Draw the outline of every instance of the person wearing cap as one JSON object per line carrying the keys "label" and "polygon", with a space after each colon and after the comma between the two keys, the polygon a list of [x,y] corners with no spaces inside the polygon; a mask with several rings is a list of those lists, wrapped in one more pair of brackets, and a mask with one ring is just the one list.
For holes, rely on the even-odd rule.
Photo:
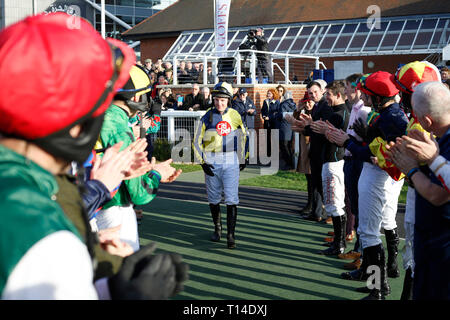
{"label": "person wearing cap", "polygon": [[237,206],[239,202],[238,192],[240,171],[245,168],[248,155],[248,146],[247,131],[238,112],[231,107],[232,87],[228,82],[218,82],[212,91],[214,102],[214,108],[209,109],[201,119],[195,132],[193,144],[195,159],[199,161],[205,174],[206,191],[214,227],[214,232],[210,241],[218,242],[221,238],[222,229],[220,205],[223,191],[224,198],[227,209],[227,245],[230,249],[235,248],[235,230],[237,218]]}
{"label": "person wearing cap", "polygon": [[365,299],[384,299],[390,292],[390,287],[387,280],[387,270],[384,250],[380,236],[381,226],[386,230],[392,230],[397,227],[395,219],[397,211],[398,198],[404,181],[399,173],[399,169],[385,159],[386,150],[385,146],[387,142],[395,141],[397,137],[401,137],[405,132],[408,122],[406,115],[394,99],[399,92],[391,80],[392,74],[384,71],[379,71],[362,78],[358,84],[358,88],[366,95],[366,99],[378,114],[370,123],[366,134],[362,134],[363,140],[368,141],[368,145],[364,145],[352,138],[345,132],[336,130],[326,133],[329,139],[339,145],[343,145],[355,156],[364,161],[363,167],[358,185],[359,199],[359,222],[358,231],[363,251],[363,260],[360,269],[342,274],[345,279],[358,279],[367,278],[367,268],[372,265],[378,266],[380,273],[380,285],[372,289],[364,287],[357,290],[370,293]]}
{"label": "person wearing cap", "polygon": [[[172,182],[182,173],[169,165],[173,161],[170,159],[161,163],[155,164],[153,170],[148,174],[126,181],[120,185],[119,189],[113,199],[104,205],[102,210],[97,214],[96,221],[99,230],[112,228],[120,226],[119,236],[121,240],[130,244],[135,251],[139,249],[139,239],[135,212],[132,205],[144,205],[153,200],[156,195],[160,182]],[[149,90],[150,82],[148,77],[142,69],[134,65],[130,71],[130,78],[124,86],[115,96],[111,106],[105,113],[105,120],[102,127],[96,149],[102,149],[122,141],[124,149],[136,140],[129,125],[129,121],[139,113],[148,111],[149,107],[146,94]]]}
{"label": "person wearing cap", "polygon": [[[127,82],[130,68],[135,62],[135,53],[126,44],[114,39],[104,40],[88,22],[81,18],[79,28],[69,28],[71,16],[64,13],[30,16],[0,31],[0,58],[5,64],[0,73],[3,85],[0,97],[0,194],[2,201],[0,205],[0,299],[93,299],[102,298],[125,299],[164,299],[179,292],[182,266],[178,257],[167,255],[152,255],[154,245],[148,246],[124,259],[121,269],[113,276],[93,281],[95,257],[92,248],[92,242],[84,238],[69,220],[56,200],[58,189],[55,176],[66,172],[72,161],[82,164],[88,157],[94,146],[102,125],[105,111],[110,104],[115,92]],[[33,67],[24,66],[21,61],[25,55],[33,62]],[[22,50],[26,43],[27,51]],[[77,68],[72,67],[76,62]]]}
{"label": "person wearing cap", "polygon": [[[407,127],[406,133],[415,130],[424,131],[412,109],[411,100],[415,87],[421,83],[433,81],[441,81],[441,77],[439,71],[436,66],[426,61],[415,61],[405,65],[397,70],[391,79],[400,91],[401,99],[401,104],[405,112],[410,115],[410,120]],[[408,188],[404,221],[405,235],[405,250],[403,256],[403,265],[406,272],[402,295],[402,300],[411,300],[413,291],[414,263],[414,254],[413,250],[414,234],[415,212],[415,190],[412,184],[408,184]],[[393,252],[392,256],[396,256],[399,239],[396,228],[392,232],[386,231],[386,240],[388,247],[391,246]],[[388,270],[399,275],[398,269],[396,265],[396,259],[389,260],[388,256]]]}
{"label": "person wearing cap", "polygon": [[145,71],[148,75],[153,69],[153,64],[151,59],[145,59],[144,64]]}
{"label": "person wearing cap", "polygon": [[[414,186],[416,193],[413,249],[414,259],[414,272],[412,288],[412,300],[450,300],[450,277],[448,271],[450,267],[450,191],[448,187],[448,180],[444,180],[445,170],[449,174],[448,162],[450,158],[450,92],[441,81],[429,81],[415,85],[411,100],[412,110],[424,131],[412,130],[406,135],[389,144],[389,158],[407,175],[410,185]],[[437,136],[435,140],[433,134]]]}
{"label": "person wearing cap", "polygon": [[255,107],[254,103],[252,99],[248,97],[248,94],[246,88],[239,88],[238,93],[238,97],[232,101],[232,108],[234,109],[241,115],[242,121],[247,127],[249,129],[254,129],[254,123]]}

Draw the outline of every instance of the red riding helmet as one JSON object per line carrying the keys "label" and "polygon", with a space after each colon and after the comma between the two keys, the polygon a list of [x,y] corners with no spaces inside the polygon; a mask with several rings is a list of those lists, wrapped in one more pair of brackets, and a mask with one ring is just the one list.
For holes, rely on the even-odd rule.
{"label": "red riding helmet", "polygon": [[[127,82],[130,68],[135,62],[135,52],[124,43],[113,39],[104,40],[100,35],[88,22],[81,18],[79,25],[73,27],[73,17],[63,13],[31,16],[2,30],[0,34],[0,112],[0,131],[1,135],[27,140],[38,145],[51,154],[69,161],[82,162],[87,158],[97,139],[103,120],[103,114],[110,104],[115,92]],[[69,134],[69,130],[79,123],[83,129],[76,139]]]}

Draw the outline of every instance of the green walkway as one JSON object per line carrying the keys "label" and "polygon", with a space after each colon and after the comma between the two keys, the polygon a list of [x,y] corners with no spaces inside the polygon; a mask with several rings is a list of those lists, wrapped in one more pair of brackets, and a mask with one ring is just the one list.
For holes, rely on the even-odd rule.
{"label": "green walkway", "polygon": [[[167,199],[158,197],[144,208],[144,218],[139,228],[142,246],[154,240],[158,245],[157,252],[179,252],[190,266],[190,279],[186,284],[185,289],[176,299],[228,299],[259,300],[267,299],[276,300],[357,300],[366,296],[355,291],[357,287],[365,286],[365,282],[346,281],[340,278],[340,273],[344,271],[342,265],[348,261],[316,254],[318,251],[327,248],[321,244],[328,231],[332,230],[332,226],[302,220],[292,215],[243,208],[239,209],[236,231],[237,249],[231,250],[226,248],[226,238],[217,244],[208,240],[213,229],[208,204]],[[400,267],[402,274],[400,278],[388,279],[393,291],[388,298],[398,300],[401,294],[404,271]],[[222,206],[222,219],[226,235],[225,208]],[[401,266],[401,256],[398,264]]]}

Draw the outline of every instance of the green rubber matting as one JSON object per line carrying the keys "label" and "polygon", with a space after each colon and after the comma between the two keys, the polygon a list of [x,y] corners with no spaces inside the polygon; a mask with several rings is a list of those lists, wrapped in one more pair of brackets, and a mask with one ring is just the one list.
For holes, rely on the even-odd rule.
{"label": "green rubber matting", "polygon": [[[189,201],[182,201],[157,197],[144,207],[144,217],[139,227],[141,246],[153,241],[157,243],[157,252],[175,252],[181,254],[190,267],[189,278],[185,285],[185,290],[174,299],[214,300],[265,300],[359,300],[366,295],[355,291],[355,288],[366,286],[365,282],[343,280],[339,275],[344,271],[343,264],[351,261],[320,255],[317,251],[325,249],[323,238],[332,230],[332,226],[303,220],[293,215],[238,207],[238,214],[236,230],[236,249],[226,248],[226,207],[221,205],[223,230],[222,240],[216,243],[209,240],[213,227],[208,204]],[[401,276],[396,279],[388,279],[393,292],[386,299],[399,300],[402,289],[404,274],[400,253],[398,259]],[[354,242],[348,243],[347,251],[353,248]],[[401,241],[399,250],[403,248],[405,241]]]}

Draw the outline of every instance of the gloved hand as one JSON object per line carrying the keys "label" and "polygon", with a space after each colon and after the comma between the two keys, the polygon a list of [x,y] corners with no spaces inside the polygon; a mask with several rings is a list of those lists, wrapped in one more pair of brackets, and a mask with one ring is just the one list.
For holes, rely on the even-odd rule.
{"label": "gloved hand", "polygon": [[210,165],[205,162],[201,165],[203,170],[205,173],[206,174],[210,176],[214,176],[214,174],[212,170],[213,168],[214,170],[214,166]]}
{"label": "gloved hand", "polygon": [[121,300],[160,300],[169,298],[179,292],[183,287],[181,282],[186,281],[188,267],[185,263],[181,263],[181,256],[177,255],[164,254],[152,255],[157,244],[152,243],[124,259],[122,266],[118,273],[111,277],[108,282],[112,299]]}
{"label": "gloved hand", "polygon": [[241,164],[239,165],[240,171],[244,170],[246,167],[246,163]]}
{"label": "gloved hand", "polygon": [[368,125],[362,119],[358,118],[353,124],[353,129],[358,136],[359,136],[365,141],[366,141],[368,129]]}

